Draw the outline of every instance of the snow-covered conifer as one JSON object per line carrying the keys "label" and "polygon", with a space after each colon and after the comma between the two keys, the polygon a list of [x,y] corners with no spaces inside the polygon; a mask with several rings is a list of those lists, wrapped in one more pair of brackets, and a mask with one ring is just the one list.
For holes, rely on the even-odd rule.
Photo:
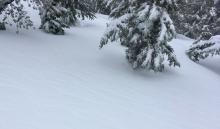
{"label": "snow-covered conifer", "polygon": [[16,24],[17,28],[28,28],[32,26],[33,24],[30,18],[27,14],[29,14],[24,9],[24,3],[27,4],[35,9],[40,7],[41,26],[39,27],[49,33],[58,34],[64,34],[64,28],[69,27],[75,24],[78,20],[78,18],[82,18],[83,19],[87,18],[91,19],[95,18],[94,12],[91,5],[91,1],[89,0],[1,0],[0,3],[0,12],[1,18],[0,25],[0,29],[5,29],[5,24],[12,24],[9,19]]}
{"label": "snow-covered conifer", "polygon": [[40,12],[41,16],[42,23],[40,28],[44,30],[49,33],[58,34],[64,34],[64,28],[67,28],[73,25],[77,22],[78,18],[82,18],[83,19],[86,17],[92,19],[95,17],[92,8],[90,5],[88,0],[79,0],[81,1],[75,0],[64,0],[66,1],[60,0],[44,0],[43,5]]}
{"label": "snow-covered conifer", "polygon": [[199,39],[196,40],[187,52],[187,54],[191,60],[196,61],[200,61],[198,60],[204,59],[210,56],[219,55],[220,53],[220,36],[219,38],[220,32],[220,1],[209,1],[211,6],[211,7],[207,13],[204,18],[205,19],[202,19],[200,23],[203,25],[202,31],[200,35]]}
{"label": "snow-covered conifer", "polygon": [[167,43],[174,38],[175,34],[175,30],[172,21],[168,15],[174,11],[175,4],[175,0],[153,0],[149,1],[141,0],[143,1],[137,0],[123,0],[119,1],[113,0],[108,4],[116,4],[112,11],[110,16],[114,19],[108,26],[108,29],[104,36],[101,40],[100,48],[101,48],[110,41],[119,41],[123,46],[127,47],[126,54],[127,59],[134,69],[141,68],[156,71],[163,71],[166,63],[170,66],[181,66],[177,60],[172,47]]}
{"label": "snow-covered conifer", "polygon": [[78,20],[78,18],[80,18],[84,20],[86,18],[93,19],[95,18],[94,11],[92,7],[91,1],[89,0],[64,0],[66,1],[62,1],[62,6],[67,9],[67,15],[63,17],[65,23],[69,26],[75,25]]}
{"label": "snow-covered conifer", "polygon": [[41,24],[40,29],[42,29],[47,32],[50,33],[61,35],[65,34],[64,33],[64,29],[62,28],[68,27],[63,20],[63,16],[64,18],[67,13],[67,11],[63,6],[62,8],[61,1],[59,0],[48,0],[43,2],[43,6],[40,10],[41,20]]}
{"label": "snow-covered conifer", "polygon": [[1,0],[0,3],[0,13],[6,8],[8,4],[12,3],[14,0]]}
{"label": "snow-covered conifer", "polygon": [[93,19],[95,18],[94,11],[95,10],[93,10],[91,5],[92,5],[90,0],[74,0],[75,8],[76,8],[77,16],[83,19],[84,20],[86,18]]}
{"label": "snow-covered conifer", "polygon": [[[1,16],[1,23],[0,28],[5,29],[5,24],[7,24],[12,25],[13,23],[15,24],[17,28],[17,33],[18,31],[18,29],[21,28],[27,29],[33,26],[33,22],[31,20],[29,15],[28,17],[28,14],[26,10],[24,10],[24,6],[22,2],[24,2],[23,0],[11,0],[9,1],[3,3],[5,3],[4,6],[3,10],[0,12]],[[29,0],[25,1],[28,2],[29,2]]]}
{"label": "snow-covered conifer", "polygon": [[195,39],[198,39],[200,36],[205,35],[201,33],[205,33],[210,35],[209,39],[212,35],[216,35],[216,30],[220,30],[216,28],[215,22],[217,21],[219,10],[219,2],[215,0],[179,0],[177,3],[178,10],[172,17],[174,21],[175,26],[178,33],[183,34],[188,37]]}
{"label": "snow-covered conifer", "polygon": [[92,2],[92,7],[95,12],[102,14],[109,15],[110,14],[110,10],[111,10],[109,6],[106,4],[108,3],[107,0],[91,0]]}
{"label": "snow-covered conifer", "polygon": [[199,40],[195,42],[187,52],[187,54],[191,60],[195,61],[196,62],[206,58],[210,56],[220,55],[220,35],[219,35],[211,37],[209,40]]}

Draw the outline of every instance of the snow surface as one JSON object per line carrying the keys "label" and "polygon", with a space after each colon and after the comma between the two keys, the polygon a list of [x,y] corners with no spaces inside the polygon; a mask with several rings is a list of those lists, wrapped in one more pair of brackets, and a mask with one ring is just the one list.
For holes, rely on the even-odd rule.
{"label": "snow surface", "polygon": [[[0,129],[220,129],[220,74],[215,72],[209,67],[192,62],[186,57],[185,52],[193,41],[179,37],[171,43],[181,64],[181,68],[166,68],[166,71],[162,73],[155,73],[144,71],[134,71],[127,63],[125,57],[124,49],[115,43],[110,44],[99,50],[99,41],[105,29],[108,19],[102,15],[97,15],[97,19],[93,21],[84,21],[77,27],[66,30],[66,35],[62,36],[57,36],[44,33],[39,30],[22,30],[19,34],[15,34],[14,28],[10,28],[6,31],[0,31]],[[41,22],[36,22],[37,25]]]}
{"label": "snow surface", "polygon": [[217,74],[219,74],[220,76],[220,64],[219,66],[220,62],[220,56],[215,56],[212,58],[208,58],[203,61],[200,62],[201,65],[211,70]]}

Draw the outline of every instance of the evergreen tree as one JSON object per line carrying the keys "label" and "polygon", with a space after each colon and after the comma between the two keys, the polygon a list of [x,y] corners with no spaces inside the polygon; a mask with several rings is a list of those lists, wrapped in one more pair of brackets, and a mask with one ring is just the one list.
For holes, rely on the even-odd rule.
{"label": "evergreen tree", "polygon": [[[1,0],[0,3],[0,14],[1,14],[3,10],[7,7],[7,5],[13,2],[13,0]],[[2,22],[0,22],[0,30],[5,30],[6,28],[5,29],[5,24]]]}
{"label": "evergreen tree", "polygon": [[[18,31],[18,29],[21,28],[27,29],[31,27],[33,27],[33,23],[30,18],[30,16],[28,16],[28,14],[26,10],[24,10],[24,6],[22,2],[24,1],[20,0],[9,0],[11,1],[4,2],[4,9],[3,7],[1,12],[0,12],[2,19],[0,27],[2,29],[7,29],[5,28],[5,24],[7,24],[12,25],[13,23],[15,24],[17,28],[17,33]],[[27,2],[29,2],[28,0]]]}
{"label": "evergreen tree", "polygon": [[206,34],[207,37],[209,32],[209,38],[214,35],[216,35],[215,21],[217,20],[217,10],[216,6],[218,2],[217,1],[217,0],[178,0],[177,4],[178,10],[176,14],[175,12],[173,16],[172,14],[172,19],[174,19],[174,23],[177,31],[178,33],[183,34],[188,37],[195,39],[197,39],[203,35],[204,36],[205,34],[201,34],[203,33],[207,33]]}
{"label": "evergreen tree", "polygon": [[0,3],[0,13],[6,8],[8,4],[12,3],[14,0],[1,0]]}
{"label": "evergreen tree", "polygon": [[220,35],[220,0],[215,0],[214,5],[215,16],[214,20],[213,29],[212,28],[213,32],[213,35]]}
{"label": "evergreen tree", "polygon": [[64,0],[66,1],[62,1],[62,6],[67,9],[65,17],[63,14],[63,19],[66,24],[66,25],[71,26],[71,25],[75,25],[75,24],[77,21],[77,13],[76,6],[74,2],[74,0]]}
{"label": "evergreen tree", "polygon": [[77,16],[83,19],[84,20],[86,18],[93,19],[95,18],[94,11],[95,10],[93,10],[91,5],[92,5],[90,0],[74,0],[76,10],[77,14]]}
{"label": "evergreen tree", "polygon": [[64,28],[67,28],[75,24],[78,20],[78,18],[82,18],[83,19],[87,18],[91,19],[95,18],[94,12],[91,6],[91,1],[89,0],[4,0],[0,1],[0,14],[2,18],[2,21],[0,21],[0,29],[5,29],[5,24],[12,24],[10,20],[16,24],[17,28],[29,28],[33,26],[33,23],[28,15],[27,11],[24,10],[24,2],[36,9],[40,8],[41,25],[40,28],[41,29],[49,33],[58,34],[64,34]]}
{"label": "evergreen tree", "polygon": [[201,61],[199,60],[205,59],[210,56],[220,55],[220,35],[219,35],[211,37],[209,40],[199,40],[195,42],[194,43],[191,47],[187,52],[187,54],[191,60],[195,61],[196,62]]}
{"label": "evergreen tree", "polygon": [[51,0],[49,1],[44,1],[43,6],[40,11],[41,19],[41,25],[40,29],[42,29],[47,32],[50,33],[61,35],[65,34],[63,28],[68,27],[63,21],[63,16],[64,18],[67,13],[67,11],[61,4],[61,0]]}
{"label": "evergreen tree", "polygon": [[109,15],[110,14],[110,10],[111,10],[109,6],[106,4],[108,3],[107,0],[91,0],[92,4],[92,7],[95,12],[98,13],[106,15]]}
{"label": "evergreen tree", "polygon": [[89,0],[64,0],[66,1],[62,1],[62,6],[67,9],[67,14],[64,18],[66,24],[70,26],[75,25],[78,20],[78,18],[80,18],[84,20],[85,18],[94,19],[95,17],[94,12],[95,12],[92,7],[92,2]]}
{"label": "evergreen tree", "polygon": [[163,71],[165,66],[166,60],[170,66],[181,66],[177,60],[172,47],[167,43],[174,38],[175,34],[175,30],[171,19],[170,18],[168,13],[173,13],[175,5],[175,0],[153,0],[149,1],[143,0],[123,0],[119,1],[113,0],[108,3],[111,4],[113,9],[110,15],[114,20],[108,25],[108,30],[104,36],[101,40],[100,48],[101,48],[110,41],[120,41],[121,45],[127,47],[126,54],[127,59],[134,69],[140,68],[144,68],[149,70],[158,71]]}
{"label": "evergreen tree", "polygon": [[62,28],[67,28],[75,24],[79,18],[85,19],[86,17],[92,19],[95,17],[94,13],[92,9],[88,0],[79,0],[81,1],[75,0],[64,0],[66,1],[60,0],[45,0],[43,3],[43,7],[42,7],[40,12],[41,16],[42,24],[40,28],[44,30],[49,33],[58,34],[64,34],[64,29]]}
{"label": "evergreen tree", "polygon": [[[220,53],[220,37],[219,39],[220,31],[220,1],[208,1],[211,3],[211,7],[209,11],[209,13],[208,11],[205,18],[199,23],[204,24],[201,34],[198,40],[196,40],[187,52],[187,54],[191,60],[196,61],[200,61],[198,60],[204,59],[210,56],[219,55]],[[203,15],[205,15],[204,13]]]}

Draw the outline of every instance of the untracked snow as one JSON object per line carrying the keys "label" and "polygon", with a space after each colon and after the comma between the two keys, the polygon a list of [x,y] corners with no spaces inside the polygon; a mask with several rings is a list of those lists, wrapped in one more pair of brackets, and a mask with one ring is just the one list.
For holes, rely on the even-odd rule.
{"label": "untracked snow", "polygon": [[[39,30],[22,30],[19,34],[15,34],[14,28],[9,27],[7,31],[0,31],[0,129],[220,129],[220,72],[214,72],[220,69],[216,64],[214,70],[212,65],[205,61],[200,64],[197,64],[188,59],[185,53],[193,41],[179,36],[171,42],[181,66],[180,68],[171,68],[167,67],[165,72],[161,73],[156,73],[145,71],[138,71],[132,70],[131,66],[126,62],[124,48],[115,43],[110,44],[99,50],[99,41],[105,31],[106,24],[108,20],[105,15],[97,15],[97,19],[93,21],[84,21],[78,27],[74,27],[66,31],[66,35],[62,36],[57,36],[45,33]],[[35,23],[39,26],[39,21]]]}

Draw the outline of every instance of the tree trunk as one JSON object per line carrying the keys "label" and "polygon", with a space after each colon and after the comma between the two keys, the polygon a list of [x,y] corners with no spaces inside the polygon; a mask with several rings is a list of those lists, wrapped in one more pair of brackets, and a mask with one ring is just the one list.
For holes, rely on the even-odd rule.
{"label": "tree trunk", "polygon": [[0,30],[6,30],[5,24],[0,22]]}

